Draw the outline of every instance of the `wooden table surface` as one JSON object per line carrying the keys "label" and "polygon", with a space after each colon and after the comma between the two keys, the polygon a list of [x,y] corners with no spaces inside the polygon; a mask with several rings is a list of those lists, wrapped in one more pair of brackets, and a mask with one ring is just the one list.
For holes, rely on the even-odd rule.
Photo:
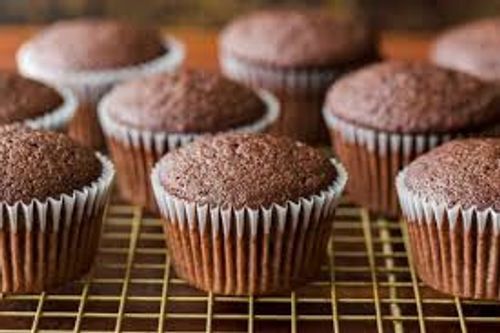
{"label": "wooden table surface", "polygon": [[[216,46],[217,32],[214,30],[207,30],[191,27],[177,27],[164,29],[179,38],[186,44],[188,53],[187,62],[187,66],[192,67],[209,69],[213,70],[217,69],[217,50]],[[428,33],[413,33],[387,32],[382,34],[381,39],[381,49],[382,55],[390,58],[411,59],[425,59],[431,35]],[[0,28],[0,69],[7,69],[11,70],[15,69],[15,63],[14,56],[17,49],[21,43],[38,31],[41,27],[29,26],[4,26]]]}

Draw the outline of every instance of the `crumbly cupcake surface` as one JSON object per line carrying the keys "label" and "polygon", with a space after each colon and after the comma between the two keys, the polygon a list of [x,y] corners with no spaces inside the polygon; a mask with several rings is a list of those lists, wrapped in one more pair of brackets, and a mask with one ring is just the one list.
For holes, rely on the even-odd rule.
{"label": "crumbly cupcake surface", "polygon": [[260,119],[266,111],[266,105],[254,91],[240,84],[225,78],[218,74],[195,70],[183,70],[174,74],[161,74],[129,82],[115,88],[108,97],[107,103],[109,115],[112,119],[124,125],[134,128],[155,131],[163,131],[171,133],[187,133],[216,132],[236,127],[250,124]]}
{"label": "crumbly cupcake surface", "polygon": [[469,23],[450,29],[438,37],[431,48],[431,56],[432,61],[442,66],[454,68],[458,70],[464,71],[482,78],[496,80],[500,79],[500,60],[498,56],[500,52],[500,18],[490,18]]}
{"label": "crumbly cupcake surface", "polygon": [[358,20],[352,18],[336,16],[316,10],[304,10],[283,9],[279,10],[268,10],[255,12],[237,19],[223,30],[220,40],[222,51],[247,61],[281,67],[316,67],[334,65],[361,59],[374,50],[374,37],[366,26]]}
{"label": "crumbly cupcake surface", "polygon": [[0,72],[0,124],[3,125],[39,117],[54,110],[63,104],[63,100],[57,91],[39,82],[25,78],[13,73],[5,72]]}
{"label": "crumbly cupcake surface", "polygon": [[422,62],[388,61],[364,68],[337,81],[329,91],[326,102],[327,111],[342,119],[364,127],[400,133],[440,133],[482,127],[500,121],[498,93],[494,86],[483,82],[467,74],[442,68]]}
{"label": "crumbly cupcake surface", "polygon": [[424,198],[440,203],[445,203],[451,207],[457,204],[465,208],[476,207],[480,210],[490,207],[500,213],[500,139],[496,138],[487,139],[468,139],[452,141],[441,146],[418,158],[406,168],[403,180],[408,189]]}
{"label": "crumbly cupcake surface", "polygon": [[100,176],[102,167],[100,162],[92,151],[78,145],[62,134],[34,130],[24,127],[12,125],[0,128],[0,183],[0,197],[2,201],[11,204],[20,201],[28,203],[34,199],[43,200],[49,197],[58,197],[62,194],[70,194],[75,190],[90,184]]}
{"label": "crumbly cupcake surface", "polygon": [[221,205],[230,205],[235,208],[268,206],[274,203],[282,204],[289,200],[294,201],[300,198],[316,194],[328,188],[336,178],[336,170],[329,160],[318,150],[284,137],[276,137],[265,134],[224,134],[197,140],[191,144],[166,155],[161,162],[160,177],[163,186],[168,193],[182,199],[200,204]]}
{"label": "crumbly cupcake surface", "polygon": [[161,35],[158,31],[115,20],[91,19],[76,19],[78,20],[61,21],[50,26],[37,35],[29,42],[31,58],[37,65],[56,70],[75,71],[111,69],[135,65],[149,61],[159,56],[165,52]]}

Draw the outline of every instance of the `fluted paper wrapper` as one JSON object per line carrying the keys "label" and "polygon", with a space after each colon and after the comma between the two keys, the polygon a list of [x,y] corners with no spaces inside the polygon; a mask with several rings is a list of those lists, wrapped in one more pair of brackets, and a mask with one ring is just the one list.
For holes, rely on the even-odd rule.
{"label": "fluted paper wrapper", "polygon": [[[111,106],[108,99],[104,98],[99,105],[99,118],[113,159],[118,170],[118,187],[123,198],[135,204],[142,205],[152,212],[157,211],[150,183],[150,177],[153,166],[162,156],[171,151],[194,140],[202,135],[208,133],[197,133],[175,134],[163,132],[155,132],[131,128],[113,120],[107,112]],[[235,128],[229,131],[255,133],[267,131],[279,116],[280,108],[278,100],[267,91],[259,90],[257,92],[266,105],[266,112],[263,117],[253,123]]]}
{"label": "fluted paper wrapper", "polygon": [[451,206],[444,202],[436,202],[422,197],[408,189],[404,182],[404,170],[397,178],[397,188],[404,218],[407,224],[412,255],[419,276],[426,284],[439,291],[453,295],[467,298],[500,300],[500,213],[492,208],[479,209],[475,207],[463,207],[459,205]]}
{"label": "fluted paper wrapper", "polygon": [[39,117],[24,120],[23,124],[36,129],[60,132],[65,132],[68,130],[68,126],[78,108],[78,102],[76,97],[72,91],[66,88],[54,88],[61,97],[62,97],[63,101],[61,105],[55,109]]}
{"label": "fluted paper wrapper", "polygon": [[278,68],[270,66],[260,66],[246,62],[225,54],[221,51],[220,62],[221,68],[225,75],[235,80],[253,87],[268,89],[276,94],[279,98],[282,106],[282,110],[280,118],[273,127],[272,132],[276,134],[287,135],[297,140],[314,144],[326,143],[328,136],[321,113],[325,94],[330,84],[344,72],[333,68],[289,69]]}
{"label": "fluted paper wrapper", "polygon": [[160,162],[152,172],[152,182],[155,194],[164,222],[164,228],[170,255],[177,274],[195,287],[218,294],[239,295],[261,295],[290,290],[306,282],[316,274],[324,257],[336,206],[347,181],[347,175],[342,165],[332,160],[339,176],[327,189],[315,195],[281,205],[273,204],[268,207],[234,209],[228,206],[217,206],[201,205],[176,198],[165,191],[159,178]]}
{"label": "fluted paper wrapper", "polygon": [[69,135],[82,144],[95,148],[101,148],[103,141],[102,133],[97,119],[96,108],[98,102],[116,83],[162,72],[175,71],[180,67],[185,57],[184,45],[174,38],[168,37],[165,41],[165,47],[168,51],[163,55],[145,63],[116,69],[81,71],[72,72],[49,69],[39,65],[33,60],[33,51],[29,42],[25,43],[19,50],[17,54],[17,65],[19,70],[23,75],[47,82],[57,86],[69,88],[77,95],[80,106],[70,127]]}
{"label": "fluted paper wrapper", "polygon": [[324,116],[330,131],[335,152],[339,158],[345,165],[351,177],[348,187],[349,197],[372,212],[392,217],[399,216],[398,200],[396,191],[394,187],[394,180],[400,170],[420,155],[443,143],[457,137],[449,134],[439,135],[426,134],[418,135],[391,133],[364,128],[346,122],[332,115],[328,110],[324,110]]}
{"label": "fluted paper wrapper", "polygon": [[89,270],[97,250],[103,215],[108,198],[114,174],[114,168],[110,161],[105,157],[98,155],[103,167],[101,176],[91,184],[79,190],[75,190],[71,195],[64,194],[59,197],[49,198],[43,201],[33,200],[28,204],[21,202],[10,204],[0,202],[0,255],[1,291],[5,293],[37,293],[63,284],[80,277]]}

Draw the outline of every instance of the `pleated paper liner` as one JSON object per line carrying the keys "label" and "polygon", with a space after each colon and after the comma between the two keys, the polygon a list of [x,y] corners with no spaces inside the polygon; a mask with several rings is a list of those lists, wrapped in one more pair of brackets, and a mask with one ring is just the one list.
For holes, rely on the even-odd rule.
{"label": "pleated paper liner", "polygon": [[405,172],[401,172],[397,179],[397,187],[404,218],[408,226],[409,236],[412,253],[419,277],[427,284],[433,288],[445,293],[467,298],[500,300],[500,213],[492,208],[480,209],[476,207],[464,207],[457,205],[450,207],[446,202],[434,202],[411,192],[404,183]]}
{"label": "pleated paper liner", "polygon": [[362,127],[345,121],[333,115],[325,107],[323,114],[329,130],[334,151],[345,166],[351,176],[351,180],[348,185],[348,190],[352,199],[359,204],[367,208],[374,213],[394,218],[400,214],[394,180],[401,169],[417,157],[447,141],[464,136],[500,136],[500,124],[492,124],[480,130],[469,132],[460,132],[439,134],[435,133],[423,134],[402,134],[386,132]]}
{"label": "pleated paper liner", "polygon": [[394,184],[394,180],[400,170],[421,154],[457,136],[450,134],[434,135],[417,134],[419,135],[390,133],[361,127],[346,122],[332,115],[328,110],[324,110],[324,116],[330,130],[335,151],[346,167],[351,177],[348,187],[351,198],[368,209],[372,212],[390,217],[397,217],[399,213],[398,199]]}
{"label": "pleated paper liner", "polygon": [[16,56],[18,69],[23,75],[48,82],[54,85],[69,88],[77,95],[80,106],[70,126],[69,135],[82,144],[98,149],[101,148],[104,142],[102,132],[97,121],[96,108],[98,101],[117,83],[161,72],[175,71],[182,65],[185,55],[184,44],[172,37],[166,37],[165,42],[165,50],[168,50],[163,55],[152,60],[141,64],[115,69],[80,71],[71,72],[49,69],[39,65],[33,60],[33,51],[29,42],[22,45]]}
{"label": "pleated paper liner", "polygon": [[[170,151],[188,143],[205,133],[197,133],[175,134],[164,132],[155,132],[131,128],[113,120],[108,113],[108,101],[105,97],[99,105],[99,118],[108,143],[108,147],[118,170],[118,186],[122,197],[128,201],[146,207],[149,211],[157,212],[156,205],[150,183],[151,170],[156,162],[164,155]],[[259,89],[257,92],[267,107],[266,113],[256,122],[233,129],[230,131],[255,133],[267,131],[277,119],[280,112],[279,101],[270,93]]]}
{"label": "pleated paper liner", "polygon": [[23,123],[28,126],[36,129],[56,131],[59,132],[67,132],[69,124],[78,109],[78,101],[74,93],[70,90],[66,88],[63,88],[53,87],[61,97],[63,101],[61,105],[55,109],[41,116],[31,119],[26,119]]}
{"label": "pleated paper liner", "polygon": [[263,66],[255,65],[220,52],[220,65],[223,72],[229,77],[253,87],[268,89],[278,96],[282,105],[282,112],[280,118],[273,127],[272,132],[278,134],[287,135],[297,140],[314,144],[327,142],[328,134],[321,113],[325,93],[329,85],[344,72],[333,68],[289,69],[276,68],[271,66]]}
{"label": "pleated paper liner", "polygon": [[110,192],[110,188],[114,177],[114,167],[108,159],[99,154],[97,155],[102,165],[102,174],[97,180],[81,189],[75,191],[70,195],[64,194],[58,197],[49,198],[43,201],[33,200],[28,204],[21,202],[13,204],[0,203],[0,251],[1,291],[5,293],[37,293],[63,284],[79,277],[88,271],[96,254],[103,216]]}
{"label": "pleated paper liner", "polygon": [[177,274],[197,288],[219,294],[238,295],[261,295],[290,290],[308,281],[318,272],[330,235],[335,209],[347,181],[347,174],[342,165],[332,160],[338,174],[337,179],[326,189],[315,195],[288,202],[282,205],[273,204],[268,207],[234,209],[230,207],[201,205],[176,198],[165,191],[159,179],[159,174],[162,164],[158,163],[152,173],[152,182],[158,204],[164,220],[164,228],[171,257]]}

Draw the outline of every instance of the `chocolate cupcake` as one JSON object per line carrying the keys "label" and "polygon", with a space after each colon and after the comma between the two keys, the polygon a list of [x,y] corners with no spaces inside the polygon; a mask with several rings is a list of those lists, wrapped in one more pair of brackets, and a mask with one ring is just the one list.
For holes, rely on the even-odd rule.
{"label": "chocolate cupcake", "polygon": [[183,60],[184,54],[183,46],[171,37],[163,38],[159,31],[136,26],[126,22],[96,19],[78,19],[53,24],[35,36],[21,47],[17,55],[18,68],[24,75],[72,89],[79,97],[81,105],[71,126],[69,135],[83,144],[99,149],[103,143],[102,135],[95,113],[95,106],[102,95],[118,82],[154,73],[178,69]]}
{"label": "chocolate cupcake", "polygon": [[104,157],[78,145],[62,134],[35,130],[19,126],[0,126],[0,175],[0,213],[3,218],[0,221],[0,257],[1,291],[9,293],[35,293],[59,286],[80,276],[88,271],[93,261],[97,248],[103,214],[114,172],[112,164]]}
{"label": "chocolate cupcake", "polygon": [[500,81],[500,59],[498,55],[500,52],[500,18],[489,18],[465,24],[448,30],[437,37],[431,48],[430,57],[433,62],[439,65],[462,71],[486,80]]}
{"label": "chocolate cupcake", "polygon": [[319,270],[330,234],[335,208],[347,180],[347,176],[342,166],[333,160],[329,160],[318,151],[303,144],[284,137],[275,137],[268,134],[223,134],[216,136],[204,138],[168,154],[158,162],[152,173],[152,182],[158,204],[165,222],[164,228],[168,246],[176,273],[193,286],[219,294],[240,295],[260,295],[289,290],[309,280]]}
{"label": "chocolate cupcake", "polygon": [[345,77],[333,85],[327,96],[324,113],[337,154],[348,170],[351,177],[349,192],[352,199],[376,213],[391,216],[398,216],[398,202],[393,180],[400,170],[419,155],[444,142],[461,135],[471,136],[497,133],[500,119],[497,89],[492,85],[481,81],[465,73],[457,72],[421,62],[389,61],[367,67]]}
{"label": "chocolate cupcake", "polygon": [[443,292],[467,298],[500,300],[500,244],[499,240],[500,222],[500,138],[470,139],[453,141],[443,145],[418,158],[402,171],[397,178],[397,188],[402,209],[408,227],[411,250],[419,276],[428,285]]}
{"label": "chocolate cupcake", "polygon": [[196,70],[182,70],[175,74],[161,74],[126,83],[115,88],[99,105],[99,115],[108,143],[109,149],[118,169],[118,183],[121,194],[127,201],[147,207],[151,211],[157,211],[149,181],[152,167],[164,154],[188,142],[201,135],[226,131],[251,132],[259,132],[266,131],[276,119],[279,113],[278,103],[272,95],[263,91],[256,92],[240,84],[224,78],[217,74]]}
{"label": "chocolate cupcake", "polygon": [[0,125],[4,125],[16,123],[26,124],[31,127],[41,129],[57,131],[63,131],[67,129],[67,126],[77,108],[77,102],[76,98],[72,92],[66,89],[56,89],[48,86],[40,82],[25,78],[14,73],[0,71]]}
{"label": "chocolate cupcake", "polygon": [[280,9],[260,11],[238,18],[221,32],[219,56],[222,69],[227,76],[251,86],[264,88],[272,91],[278,95],[282,104],[281,118],[276,124],[274,132],[290,136],[296,139],[312,143],[326,142],[327,134],[321,115],[321,109],[326,89],[341,74],[377,58],[375,36],[361,20],[337,16],[317,10]]}

